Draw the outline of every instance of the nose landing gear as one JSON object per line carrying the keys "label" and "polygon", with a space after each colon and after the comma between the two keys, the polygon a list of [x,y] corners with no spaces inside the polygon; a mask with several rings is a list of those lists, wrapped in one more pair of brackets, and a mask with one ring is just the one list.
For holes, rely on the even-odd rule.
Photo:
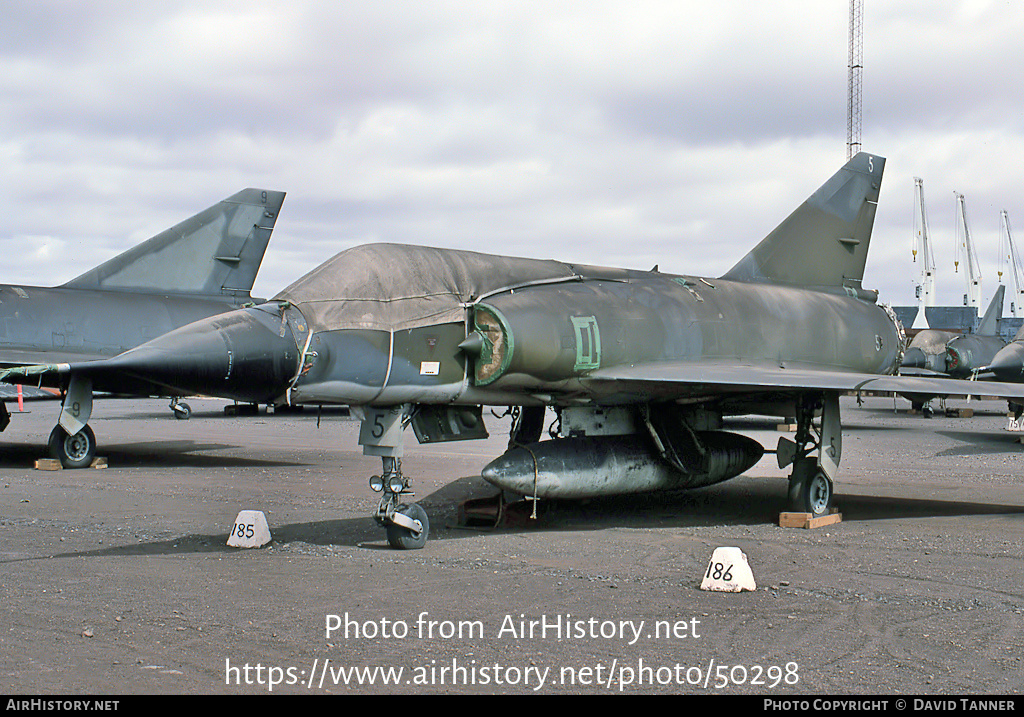
{"label": "nose landing gear", "polygon": [[174,397],[172,397],[170,401],[170,408],[172,411],[175,418],[181,420],[188,420],[191,414],[191,408],[189,404]]}
{"label": "nose landing gear", "polygon": [[392,548],[403,550],[424,548],[429,536],[429,520],[425,510],[417,504],[404,502],[405,498],[413,495],[409,482],[402,472],[403,432],[411,406],[393,406],[389,407],[367,407],[359,409],[361,416],[359,442],[363,447],[364,454],[381,456],[383,464],[382,475],[370,478],[370,488],[382,494],[377,510],[373,516],[378,525],[385,528],[389,544]]}
{"label": "nose landing gear", "polygon": [[400,502],[403,496],[412,496],[408,481],[401,472],[401,458],[383,457],[383,476],[371,476],[370,483],[371,489],[382,494],[374,519],[380,526],[385,528],[389,545],[393,548],[405,550],[423,548],[429,536],[429,521],[426,511],[416,503],[407,504]]}

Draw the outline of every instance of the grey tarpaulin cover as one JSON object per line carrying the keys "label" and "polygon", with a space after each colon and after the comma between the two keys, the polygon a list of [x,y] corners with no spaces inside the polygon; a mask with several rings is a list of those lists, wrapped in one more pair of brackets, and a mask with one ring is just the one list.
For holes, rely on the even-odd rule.
{"label": "grey tarpaulin cover", "polygon": [[500,256],[468,251],[382,243],[359,246],[343,251],[281,291],[274,299],[289,301],[300,309],[313,331],[359,328],[393,331],[443,323],[464,321],[464,305],[490,293],[533,283],[543,283],[595,277],[623,279],[626,271],[576,266],[557,261]]}

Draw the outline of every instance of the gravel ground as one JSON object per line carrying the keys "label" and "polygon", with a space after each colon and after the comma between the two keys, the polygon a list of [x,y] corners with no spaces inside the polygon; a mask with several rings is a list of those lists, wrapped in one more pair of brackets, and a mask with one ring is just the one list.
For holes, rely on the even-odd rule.
{"label": "gravel ground", "polygon": [[[191,421],[176,421],[162,400],[98,400],[93,425],[109,469],[68,471],[34,470],[59,407],[53,402],[30,403],[7,430],[0,465],[0,692],[23,694],[286,693],[556,693],[905,694],[1014,694],[1024,687],[1024,484],[1016,435],[1006,431],[1005,403],[950,401],[975,411],[973,418],[914,417],[903,399],[871,398],[862,406],[844,398],[843,474],[836,488],[842,523],[812,530],[777,527],[787,487],[770,454],[746,476],[695,492],[540,505],[538,518],[520,527],[468,530],[455,525],[460,501],[493,494],[478,472],[507,442],[508,420],[489,420],[490,440],[423,447],[407,436],[405,468],[432,523],[431,540],[422,551],[394,552],[370,517],[377,503],[366,482],[381,466],[356,446],[357,423],[337,411],[227,418],[220,401],[194,400]],[[725,593],[698,589],[716,547],[742,549],[758,584],[755,592]],[[264,511],[274,540],[261,549],[242,550],[225,545],[237,514],[243,508]],[[772,419],[751,418],[729,422],[773,448],[780,435]]]}

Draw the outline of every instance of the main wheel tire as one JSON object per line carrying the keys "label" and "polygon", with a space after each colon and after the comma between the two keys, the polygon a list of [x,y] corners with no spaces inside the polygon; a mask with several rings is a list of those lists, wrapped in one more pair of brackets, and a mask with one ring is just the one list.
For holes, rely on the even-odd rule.
{"label": "main wheel tire", "polygon": [[429,521],[426,511],[416,503],[409,505],[398,505],[397,511],[415,520],[419,520],[423,527],[422,531],[417,534],[407,528],[390,523],[386,528],[388,543],[393,549],[407,550],[423,548],[429,536]]}
{"label": "main wheel tire", "polygon": [[81,431],[72,436],[61,426],[57,425],[50,434],[48,444],[50,455],[61,462],[62,466],[66,468],[82,468],[90,466],[95,457],[96,449],[96,442],[94,434],[90,426],[86,425]]}
{"label": "main wheel tire", "polygon": [[792,511],[810,513],[814,518],[829,514],[831,508],[833,493],[833,483],[820,469],[802,479],[790,481],[789,492],[789,503]]}

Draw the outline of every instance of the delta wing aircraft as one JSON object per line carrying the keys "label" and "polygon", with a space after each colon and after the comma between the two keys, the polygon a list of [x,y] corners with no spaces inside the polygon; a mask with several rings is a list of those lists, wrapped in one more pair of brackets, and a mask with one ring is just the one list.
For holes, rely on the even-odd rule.
{"label": "delta wing aircraft", "polygon": [[[202,393],[252,402],[286,401],[293,404],[347,404],[358,409],[363,452],[382,457],[383,475],[371,477],[371,487],[383,494],[375,516],[395,548],[416,548],[428,540],[429,516],[414,502],[402,465],[404,428],[410,423],[420,442],[485,437],[482,406],[511,406],[515,417],[509,449],[482,470],[484,478],[502,489],[533,498],[572,498],[706,486],[743,474],[761,458],[765,449],[752,438],[722,430],[724,416],[754,413],[797,417],[795,440],[782,437],[776,450],[780,467],[792,466],[788,495],[792,508],[819,515],[829,511],[842,450],[839,395],[868,389],[954,393],[963,383],[954,379],[893,376],[905,349],[904,331],[891,309],[877,304],[877,293],[861,286],[885,159],[864,152],[855,156],[726,274],[714,279],[414,246],[378,244],[347,249],[286,288],[268,303],[196,322],[110,359],[31,369],[61,377],[70,402],[87,391],[129,384],[140,393]],[[1022,395],[1024,386],[993,383],[984,385],[990,395]],[[546,408],[558,418],[547,440],[541,440]]]}
{"label": "delta wing aircraft", "polygon": [[[47,363],[93,361],[111,357],[193,321],[238,308],[253,301],[250,294],[286,193],[249,187],[60,286],[50,288],[20,285],[0,285],[0,367]],[[95,453],[94,432],[82,422],[69,422],[69,416],[92,402],[80,392],[72,402],[65,401],[59,421],[49,438],[50,453],[68,467],[88,465]],[[30,377],[16,371],[6,381],[65,387],[56,377],[41,371]],[[134,394],[131,382],[121,382],[115,377],[105,382],[103,390],[118,394]],[[186,403],[172,399],[172,408],[178,417],[187,418],[190,410]],[[4,403],[0,401],[0,431],[11,419]],[[159,390],[142,395],[166,396],[175,394]]]}
{"label": "delta wing aircraft", "polygon": [[987,365],[979,369],[979,374],[989,374],[981,377],[989,378],[993,377],[1000,381],[1011,382],[1024,382],[1024,325],[1015,336],[1013,341],[1001,348]]}
{"label": "delta wing aircraft", "polygon": [[[998,335],[998,319],[1002,315],[1005,286],[1000,284],[975,333],[966,334],[934,329],[923,329],[911,340],[899,369],[900,375],[933,376],[949,376],[954,378],[971,379],[979,377],[982,367],[988,366],[1007,343]],[[929,402],[938,395],[902,394],[911,403],[913,408],[929,418],[933,412]]]}
{"label": "delta wing aircraft", "polygon": [[968,378],[980,368],[989,364],[995,354],[1007,344],[998,334],[998,319],[1002,316],[1005,285],[999,285],[975,333],[964,334],[934,329],[923,329],[911,340],[901,365],[900,372],[905,375],[922,374],[926,372],[949,375],[958,378]]}
{"label": "delta wing aircraft", "polygon": [[[986,380],[995,380],[1005,382],[1024,383],[1024,327],[1020,328],[1012,341],[1007,344],[996,353],[989,364],[978,369],[976,378]],[[1024,411],[1024,404],[1010,400],[1010,408],[1014,414],[1015,419],[1019,420]]]}

